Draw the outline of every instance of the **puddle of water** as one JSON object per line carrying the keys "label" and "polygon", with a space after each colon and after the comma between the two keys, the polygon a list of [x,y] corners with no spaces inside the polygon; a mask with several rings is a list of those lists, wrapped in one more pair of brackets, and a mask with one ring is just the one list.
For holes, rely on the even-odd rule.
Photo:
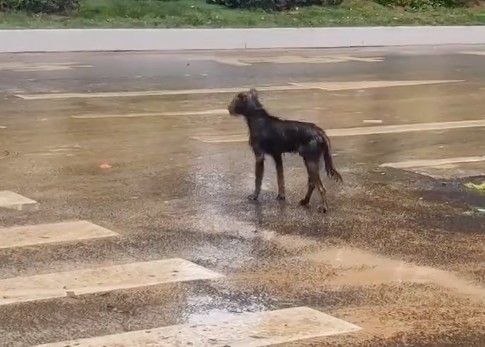
{"label": "puddle of water", "polygon": [[205,233],[212,234],[228,233],[242,237],[245,239],[254,239],[258,238],[267,241],[271,242],[289,250],[302,249],[300,248],[311,246],[316,244],[316,241],[311,240],[295,235],[280,235],[275,231],[259,227],[254,223],[242,221],[226,216],[219,215],[215,210],[207,209],[206,205],[206,210],[202,213],[197,215],[196,219],[191,222],[195,223],[192,226],[197,230]]}
{"label": "puddle of water", "polygon": [[246,295],[244,300],[234,300],[234,298],[228,297],[223,298],[205,294],[201,295],[197,294],[188,298],[187,302],[188,310],[186,310],[185,315],[184,322],[191,324],[206,324],[208,323],[222,321],[246,314],[255,312],[259,312],[274,309],[273,301],[269,297],[257,295]]}
{"label": "puddle of water", "polygon": [[345,270],[341,275],[331,282],[338,285],[366,285],[390,282],[401,282],[424,283],[435,284],[445,288],[480,300],[485,301],[485,289],[477,285],[463,279],[452,273],[430,267],[418,266],[356,249],[344,248],[334,248],[322,252],[316,253],[306,256],[307,259],[318,262],[323,262]]}

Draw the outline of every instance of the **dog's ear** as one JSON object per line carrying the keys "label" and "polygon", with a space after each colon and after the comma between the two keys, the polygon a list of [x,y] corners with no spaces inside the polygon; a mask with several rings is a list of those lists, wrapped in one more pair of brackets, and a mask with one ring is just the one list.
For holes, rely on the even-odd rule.
{"label": "dog's ear", "polygon": [[252,98],[257,99],[258,97],[258,92],[255,88],[251,88],[249,91],[249,94]]}
{"label": "dog's ear", "polygon": [[241,92],[237,94],[236,98],[244,102],[246,102],[248,98],[248,97],[247,93],[243,92]]}

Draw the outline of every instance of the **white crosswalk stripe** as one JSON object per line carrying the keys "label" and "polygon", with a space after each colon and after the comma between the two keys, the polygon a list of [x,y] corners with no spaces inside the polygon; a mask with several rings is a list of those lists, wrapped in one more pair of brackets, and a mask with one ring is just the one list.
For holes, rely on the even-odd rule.
{"label": "white crosswalk stripe", "polygon": [[146,347],[152,346],[163,347],[183,346],[202,347],[211,346],[222,347],[226,346],[237,347],[255,347],[268,346],[305,339],[348,333],[358,331],[360,327],[306,307],[299,307],[287,309],[238,315],[223,320],[209,321],[199,324],[187,324],[163,327],[155,329],[145,330],[91,338],[40,345],[35,347],[63,347],[67,346],[86,347],[131,347],[135,346]]}
{"label": "white crosswalk stripe", "polygon": [[166,259],[154,261],[125,264],[63,272],[11,278],[0,280],[0,305],[63,297],[75,295],[79,295],[142,287],[174,282],[199,280],[204,279],[214,279],[222,277],[222,275],[182,259]]}
{"label": "white crosswalk stripe", "polygon": [[68,222],[47,224],[20,226],[4,228],[0,228],[0,248],[10,248],[43,244],[95,239],[114,237],[118,236],[118,233],[112,231],[86,221],[76,221],[74,222]]}
{"label": "white crosswalk stripe", "polygon": [[27,207],[32,208],[37,208],[38,206],[37,201],[28,198],[11,191],[0,191],[0,208],[5,208],[18,210],[22,210]]}

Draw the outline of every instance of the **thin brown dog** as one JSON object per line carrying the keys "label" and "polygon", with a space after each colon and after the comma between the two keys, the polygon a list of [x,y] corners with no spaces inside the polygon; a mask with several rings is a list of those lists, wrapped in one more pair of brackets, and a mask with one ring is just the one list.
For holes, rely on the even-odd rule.
{"label": "thin brown dog", "polygon": [[306,206],[309,202],[315,187],[319,190],[322,201],[322,211],[325,212],[329,209],[326,197],[326,189],[320,178],[319,169],[323,158],[327,175],[337,181],[343,182],[339,172],[335,168],[330,150],[330,141],[324,130],[312,123],[280,119],[269,114],[258,99],[258,93],[255,88],[248,91],[239,93],[233,98],[228,107],[230,115],[243,115],[249,128],[249,143],[255,155],[256,162],[255,167],[255,191],[249,198],[256,201],[259,197],[264,171],[264,158],[266,154],[273,157],[277,170],[278,192],[277,200],[285,200],[285,191],[284,174],[282,158],[282,153],[298,153],[304,160],[308,175],[308,186],[306,195],[299,203]]}

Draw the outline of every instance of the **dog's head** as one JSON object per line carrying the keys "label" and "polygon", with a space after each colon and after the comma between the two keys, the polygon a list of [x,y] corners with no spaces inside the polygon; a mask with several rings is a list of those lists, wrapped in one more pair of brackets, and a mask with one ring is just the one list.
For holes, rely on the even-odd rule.
{"label": "dog's head", "polygon": [[228,106],[228,110],[230,115],[234,116],[241,115],[248,115],[252,111],[262,107],[262,106],[258,98],[258,93],[256,89],[252,88],[249,91],[236,94]]}

